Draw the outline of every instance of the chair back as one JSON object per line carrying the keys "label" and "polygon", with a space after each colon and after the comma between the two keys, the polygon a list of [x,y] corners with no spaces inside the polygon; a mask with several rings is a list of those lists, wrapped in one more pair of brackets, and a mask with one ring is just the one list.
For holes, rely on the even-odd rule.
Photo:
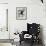
{"label": "chair back", "polygon": [[34,34],[35,35],[39,34],[40,30],[40,24],[33,23],[31,24],[27,23],[27,30],[30,35]]}

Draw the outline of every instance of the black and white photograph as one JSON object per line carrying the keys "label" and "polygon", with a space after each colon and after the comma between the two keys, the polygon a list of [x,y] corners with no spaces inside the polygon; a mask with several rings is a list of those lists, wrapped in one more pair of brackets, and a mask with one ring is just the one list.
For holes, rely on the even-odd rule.
{"label": "black and white photograph", "polygon": [[26,20],[27,18],[27,8],[25,7],[16,7],[16,19],[19,20]]}
{"label": "black and white photograph", "polygon": [[46,0],[0,0],[0,46],[46,46]]}

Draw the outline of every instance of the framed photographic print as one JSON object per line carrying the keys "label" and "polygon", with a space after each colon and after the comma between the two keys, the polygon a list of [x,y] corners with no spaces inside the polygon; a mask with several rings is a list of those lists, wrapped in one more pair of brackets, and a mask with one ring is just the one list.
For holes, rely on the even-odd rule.
{"label": "framed photographic print", "polygon": [[27,8],[25,7],[16,7],[16,19],[19,20],[26,20],[27,18]]}

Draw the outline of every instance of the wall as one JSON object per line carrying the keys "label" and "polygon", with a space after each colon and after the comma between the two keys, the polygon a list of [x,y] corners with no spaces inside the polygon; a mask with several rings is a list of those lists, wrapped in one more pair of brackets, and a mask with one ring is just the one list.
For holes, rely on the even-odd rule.
{"label": "wall", "polygon": [[8,0],[0,0],[0,3],[8,3]]}

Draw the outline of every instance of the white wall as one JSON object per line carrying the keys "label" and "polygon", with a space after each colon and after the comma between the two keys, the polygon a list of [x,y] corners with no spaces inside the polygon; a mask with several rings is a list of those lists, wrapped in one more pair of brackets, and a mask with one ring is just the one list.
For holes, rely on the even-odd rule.
{"label": "white wall", "polygon": [[0,0],[0,3],[8,3],[8,0]]}

